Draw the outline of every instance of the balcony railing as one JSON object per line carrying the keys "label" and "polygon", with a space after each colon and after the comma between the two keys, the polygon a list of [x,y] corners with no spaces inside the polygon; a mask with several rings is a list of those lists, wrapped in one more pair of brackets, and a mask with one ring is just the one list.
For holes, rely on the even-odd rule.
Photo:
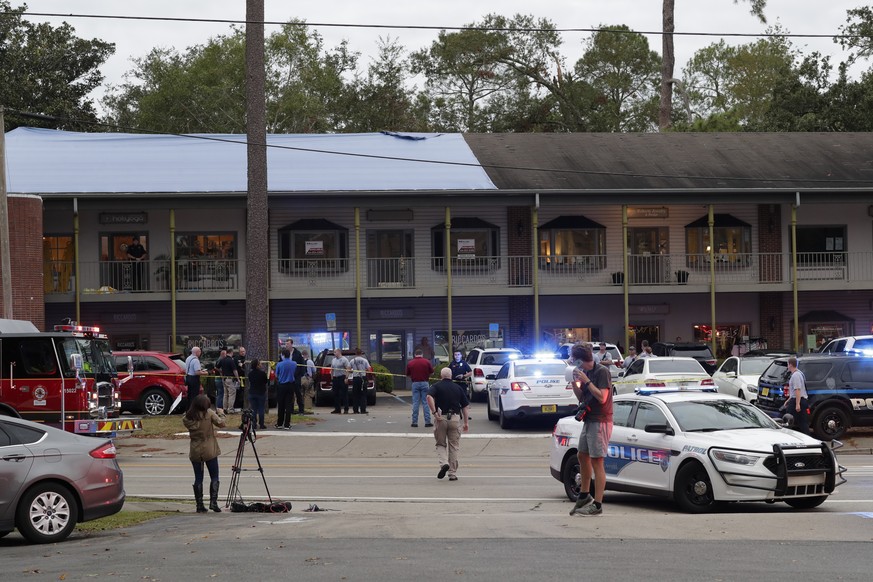
{"label": "balcony railing", "polygon": [[[791,255],[787,253],[716,254],[712,265],[707,254],[628,254],[626,273],[621,255],[561,256],[537,257],[539,288],[545,293],[563,292],[571,285],[605,289],[627,282],[632,288],[709,285],[712,269],[718,288],[791,284]],[[366,258],[361,261],[361,286],[370,297],[391,290],[413,290],[437,295],[447,284],[446,264],[450,265],[453,289],[462,294],[466,291],[477,294],[500,288],[529,288],[534,283],[534,262],[531,256],[486,256],[454,258],[432,257]],[[80,262],[79,286],[82,294],[147,293],[169,293],[170,264],[166,259],[139,262],[123,261]],[[325,292],[335,295],[354,294],[356,276],[354,260],[343,259],[315,259],[271,260],[270,291],[308,293],[315,297]],[[814,284],[819,288],[830,283],[868,286],[873,280],[873,252],[798,253],[797,278],[801,284]],[[238,292],[243,288],[244,261],[204,259],[176,261],[176,287],[178,292]],[[73,263],[53,261],[45,264],[44,288],[46,295],[73,294],[77,275]]]}
{"label": "balcony railing", "polygon": [[[142,261],[118,261],[80,262],[80,290],[83,295],[129,293],[153,293],[170,292],[170,260],[147,260]],[[237,291],[241,288],[239,278],[242,261],[230,259],[199,259],[176,261],[176,289],[181,292],[196,291]],[[75,290],[75,263],[51,261],[44,265],[45,294],[72,294]]]}

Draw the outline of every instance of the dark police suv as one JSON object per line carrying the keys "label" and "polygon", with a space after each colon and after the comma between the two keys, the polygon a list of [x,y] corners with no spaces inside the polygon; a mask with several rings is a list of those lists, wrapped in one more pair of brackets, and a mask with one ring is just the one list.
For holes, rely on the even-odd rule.
{"label": "dark police suv", "polygon": [[[807,355],[798,358],[798,369],[805,375],[807,391],[809,395],[810,425],[816,438],[827,440],[842,438],[847,430],[853,426],[873,426],[873,358],[848,355]],[[787,384],[789,377],[787,366],[788,358],[776,358],[759,378],[758,406],[769,413],[778,412],[788,396]]]}

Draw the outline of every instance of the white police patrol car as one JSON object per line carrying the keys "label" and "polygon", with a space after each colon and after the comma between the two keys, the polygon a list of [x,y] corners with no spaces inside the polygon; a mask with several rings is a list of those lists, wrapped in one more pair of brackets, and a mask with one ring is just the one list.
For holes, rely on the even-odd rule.
{"label": "white police patrol car", "polygon": [[515,422],[548,416],[554,417],[574,413],[578,404],[567,378],[568,370],[572,370],[561,360],[549,357],[545,358],[515,359],[505,363],[498,372],[495,380],[488,385],[487,410],[489,420],[499,420],[501,428],[507,429]]}
{"label": "white police patrol car", "polygon": [[[807,509],[820,505],[846,479],[832,448],[816,439],[782,427],[750,403],[732,396],[707,391],[652,389],[618,396],[614,398],[614,427],[605,462],[608,490],[647,494],[673,498],[680,508],[691,513],[705,512],[716,501],[783,501],[794,508]],[[550,458],[551,475],[563,483],[568,499],[575,501],[580,492],[577,447],[581,424],[571,416],[559,420],[554,430]]]}

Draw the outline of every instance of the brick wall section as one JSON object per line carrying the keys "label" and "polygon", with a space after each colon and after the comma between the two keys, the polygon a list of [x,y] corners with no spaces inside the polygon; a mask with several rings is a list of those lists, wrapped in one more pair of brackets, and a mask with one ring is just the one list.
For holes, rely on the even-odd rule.
{"label": "brick wall section", "polygon": [[[531,259],[532,255],[532,223],[531,208],[527,206],[507,207],[507,235],[508,247],[504,253],[510,257],[520,257],[516,259],[510,258],[509,285],[532,285]],[[509,347],[515,347],[526,352],[532,352],[534,347],[533,312],[533,298],[529,296],[510,296],[509,301],[509,329],[504,344]],[[521,225],[521,234],[519,234],[519,225]]]}
{"label": "brick wall section", "polygon": [[[759,265],[761,281],[776,281],[781,278],[782,264],[782,257],[773,254],[782,252],[782,225],[780,209],[779,205],[760,204],[758,208],[758,233]],[[766,339],[770,348],[783,348],[782,334],[783,324],[783,297],[781,293],[775,292],[763,292],[758,294],[759,306],[759,323],[760,335]]]}
{"label": "brick wall section", "polygon": [[[41,330],[45,330],[45,316],[43,270],[43,249],[42,245],[43,221],[42,200],[38,197],[9,195],[8,200],[12,285],[13,319],[28,320]],[[0,305],[2,305],[2,293],[0,293]]]}
{"label": "brick wall section", "polygon": [[758,234],[759,262],[759,267],[761,275],[761,281],[780,281],[782,265],[782,258],[768,253],[782,253],[782,229],[780,209],[779,205],[758,204]]}

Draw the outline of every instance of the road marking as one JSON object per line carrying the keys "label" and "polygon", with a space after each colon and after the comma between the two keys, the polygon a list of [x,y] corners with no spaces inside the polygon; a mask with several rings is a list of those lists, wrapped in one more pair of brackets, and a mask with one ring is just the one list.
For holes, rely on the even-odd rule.
{"label": "road marking", "polygon": [[[274,436],[278,435],[295,437],[299,436],[326,437],[391,437],[429,439],[434,439],[432,433],[383,433],[361,432],[302,432],[271,430],[256,431],[260,434]],[[541,439],[551,437],[551,433],[521,434],[486,433],[482,434],[463,434],[462,441],[468,439]],[[237,431],[218,431],[219,434],[234,436],[239,436],[241,432]],[[190,434],[186,433],[176,433],[175,436],[186,437]]]}

